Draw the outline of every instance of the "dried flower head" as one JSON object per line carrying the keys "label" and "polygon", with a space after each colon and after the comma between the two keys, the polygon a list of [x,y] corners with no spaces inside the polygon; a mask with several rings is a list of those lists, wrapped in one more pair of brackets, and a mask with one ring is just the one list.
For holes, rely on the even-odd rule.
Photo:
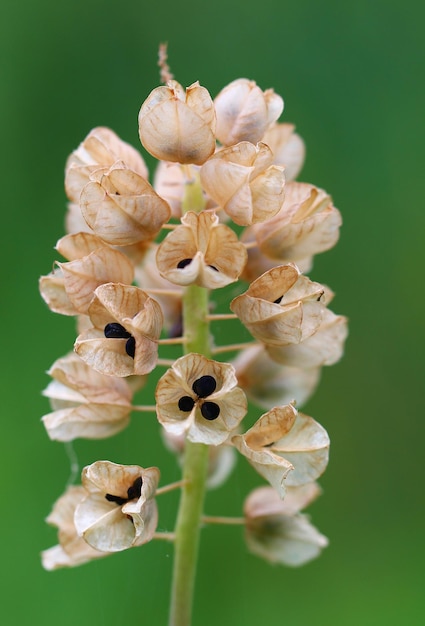
{"label": "dried flower head", "polygon": [[98,461],[84,468],[82,475],[82,483],[88,495],[77,505],[74,518],[75,526],[79,535],[91,546],[97,550],[109,552],[115,552],[146,543],[152,539],[157,525],[157,508],[154,498],[160,475],[158,467],[144,468],[134,465],[127,466],[104,461]]}
{"label": "dried flower head", "polygon": [[191,442],[215,445],[223,443],[244,417],[247,410],[247,403],[245,395],[241,389],[237,387],[237,380],[232,365],[211,360],[199,354],[192,353],[178,359],[159,381],[156,390],[157,418],[166,431],[174,435],[185,433]]}
{"label": "dried flower head", "polygon": [[224,224],[220,224],[217,215],[212,210],[198,214],[190,211],[181,218],[181,225],[171,232],[167,236],[159,246],[156,258],[158,268],[161,275],[172,283],[184,286],[191,284],[195,284],[212,289],[222,287],[237,280],[246,261],[247,255],[245,247],[239,240],[234,231]]}
{"label": "dried flower head", "polygon": [[277,120],[283,111],[283,99],[270,88],[263,92],[254,81],[242,78],[232,82],[224,88],[217,96],[214,101],[217,118],[217,126],[216,135],[219,141],[226,146],[243,141],[254,143],[261,141],[268,126]]}
{"label": "dried flower head", "polygon": [[202,164],[215,151],[215,114],[214,105],[208,91],[196,81],[185,90],[176,80],[169,80],[166,86],[155,88],[141,106],[139,117],[139,134],[142,145],[155,157],[162,160],[187,164]]}
{"label": "dried flower head", "polygon": [[47,373],[54,379],[42,393],[49,398],[53,412],[46,415],[42,418],[50,439],[61,441],[70,441],[76,438],[103,438],[111,436],[124,429],[129,423],[131,409],[132,391],[127,382],[121,378],[105,375],[97,372],[85,363],[76,354],[70,354],[65,357],[57,360]]}
{"label": "dried flower head", "polygon": [[299,486],[317,479],[325,470],[328,462],[330,441],[325,429],[312,418],[297,412],[293,405],[289,404],[283,407],[276,407],[260,417],[258,421],[245,434],[232,437],[232,443],[248,460],[253,466],[276,490],[283,499],[285,495],[285,484],[292,486]]}
{"label": "dried flower head", "polygon": [[292,343],[298,343],[313,334],[320,325],[324,306],[322,302],[324,287],[302,275],[296,265],[291,263],[273,268],[253,282],[245,293],[235,298],[230,304],[230,308],[241,320],[254,337],[267,344],[276,345],[284,345]]}
{"label": "dried flower head", "polygon": [[285,179],[282,167],[273,164],[273,154],[268,146],[263,143],[254,144],[247,142],[242,142],[218,151],[201,167],[200,173],[202,185],[207,193],[231,218],[235,223],[244,226],[263,221],[269,219],[279,212],[284,200],[284,189]]}
{"label": "dried flower head", "polygon": [[245,536],[248,549],[254,554],[272,563],[278,563],[290,566],[299,566],[304,564],[319,555],[321,550],[328,545],[328,541],[310,522],[308,517],[298,512],[304,508],[320,494],[320,489],[316,483],[311,483],[298,487],[289,487],[286,494],[285,500],[281,500],[275,490],[269,487],[261,487],[252,491],[244,503],[244,511],[246,523],[246,531]]}
{"label": "dried flower head", "polygon": [[269,146],[273,153],[274,157],[273,162],[284,167],[285,177],[287,182],[294,180],[298,175],[302,168],[305,158],[305,145],[302,139],[298,134],[294,132],[296,126],[286,123],[274,124],[267,129],[262,141]]}
{"label": "dried flower head", "polygon": [[51,512],[46,520],[50,525],[58,527],[58,536],[59,544],[48,549],[42,552],[42,561],[43,567],[47,570],[54,570],[63,567],[72,567],[77,566],[98,558],[106,556],[108,552],[100,552],[92,547],[82,538],[77,533],[74,522],[74,518],[75,510],[78,505],[87,495],[86,490],[81,486],[71,486],[66,491],[55,503]]}
{"label": "dried flower head", "polygon": [[163,318],[160,305],[140,288],[120,284],[108,283],[97,288],[88,312],[93,327],[81,333],[75,343],[75,351],[84,361],[96,370],[107,375],[123,376],[147,374],[156,366],[158,348],[157,341],[160,335],[163,323]]}

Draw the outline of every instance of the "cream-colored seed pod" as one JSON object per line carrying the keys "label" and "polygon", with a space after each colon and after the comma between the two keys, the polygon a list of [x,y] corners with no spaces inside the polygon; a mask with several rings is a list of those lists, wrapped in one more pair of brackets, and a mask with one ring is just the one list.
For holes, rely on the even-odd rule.
{"label": "cream-colored seed pod", "polygon": [[295,128],[293,124],[284,123],[280,124],[274,124],[267,129],[262,141],[267,144],[272,150],[274,157],[273,163],[284,167],[286,182],[294,180],[298,175],[302,168],[305,158],[305,145],[303,140],[298,134],[294,132]]}
{"label": "cream-colored seed pod", "polygon": [[323,286],[314,282],[302,275],[295,264],[285,264],[271,269],[254,281],[245,293],[234,299],[230,304],[230,308],[240,319],[253,336],[266,344],[279,345],[298,343],[313,334],[320,325],[324,308],[323,297],[325,290]]}
{"label": "cream-colored seed pod", "polygon": [[213,102],[208,91],[196,81],[185,90],[176,80],[169,80],[167,85],[154,89],[142,105],[139,114],[139,135],[142,144],[148,152],[158,159],[185,164],[196,164],[201,166],[215,150],[215,112]]}
{"label": "cream-colored seed pod", "polygon": [[92,172],[100,168],[109,168],[117,161],[122,161],[128,169],[132,170],[144,178],[148,179],[148,171],[145,163],[139,152],[129,144],[121,140],[110,128],[98,127],[92,130],[81,144],[68,158],[65,169],[65,188],[67,195],[72,202],[78,204],[83,187],[89,182]]}
{"label": "cream-colored seed pod", "polygon": [[237,280],[246,262],[247,254],[245,246],[239,242],[236,234],[228,226],[219,223],[218,216],[212,211],[203,211],[202,213],[188,212],[181,219],[181,224],[169,234],[159,246],[156,258],[158,268],[161,275],[174,284],[185,286],[195,284],[211,289],[220,288]]}
{"label": "cream-colored seed pod", "polygon": [[256,489],[249,495],[244,504],[245,526],[245,537],[248,549],[254,554],[272,563],[278,563],[294,567],[302,565],[319,555],[321,550],[328,545],[328,541],[310,522],[308,516],[300,514],[300,511],[310,504],[320,493],[320,487],[315,483],[310,483],[297,487],[288,487],[284,501],[282,501],[276,491],[270,487],[261,487]]}
{"label": "cream-colored seed pod", "polygon": [[52,440],[65,441],[71,441],[77,438],[99,439],[111,436],[122,430],[128,425],[131,411],[132,392],[126,380],[117,377],[107,376],[96,371],[85,363],[76,354],[71,354],[56,361],[48,372],[53,379],[42,393],[49,398],[53,412],[45,415],[42,419],[49,436]]}
{"label": "cream-colored seed pod", "polygon": [[278,213],[283,203],[285,179],[282,166],[272,165],[273,155],[269,147],[262,143],[255,145],[248,142],[243,142],[218,151],[202,166],[200,172],[202,185],[207,193],[231,218],[236,224],[245,226],[269,219]]}
{"label": "cream-colored seed pod", "polygon": [[228,146],[243,141],[248,141],[254,143],[261,141],[268,126],[277,120],[283,111],[283,99],[271,89],[263,91],[257,86],[255,82],[241,77],[225,87],[217,96],[214,101],[217,117],[217,125],[216,136],[223,145]]}
{"label": "cream-colored seed pod", "polygon": [[160,475],[157,467],[144,468],[134,465],[125,466],[106,461],[98,461],[82,470],[82,484],[88,494],[76,507],[74,519],[78,534],[94,549],[109,552],[115,552],[146,543],[151,540],[156,529],[158,517],[156,503],[154,498]]}
{"label": "cream-colored seed pod", "polygon": [[266,479],[276,490],[282,499],[285,495],[285,485],[296,486],[305,484],[317,479],[325,470],[328,462],[330,441],[326,430],[312,418],[297,412],[290,403],[286,406],[273,408],[261,417],[245,434],[232,436],[231,442],[248,460],[258,473]]}
{"label": "cream-colored seed pod", "polygon": [[41,555],[43,568],[50,571],[65,567],[74,567],[108,555],[108,552],[101,552],[91,547],[83,538],[78,536],[74,521],[74,516],[76,508],[81,501],[88,495],[87,491],[81,486],[70,486],[66,491],[55,503],[51,512],[46,519],[47,523],[58,528],[58,538],[59,544],[43,551]]}
{"label": "cream-colored seed pod", "polygon": [[122,284],[108,283],[97,288],[92,302],[88,310],[92,326],[77,337],[74,348],[78,355],[87,363],[96,370],[107,375],[123,376],[147,374],[156,367],[158,347],[157,340],[159,339],[163,323],[163,318],[160,305],[139,288]]}
{"label": "cream-colored seed pod", "polygon": [[290,182],[285,185],[285,199],[281,209],[275,216],[266,223],[260,224],[255,227],[255,233],[259,248],[267,256],[273,259],[278,259],[282,262],[291,260],[296,261],[302,260],[332,248],[336,243],[339,237],[339,231],[342,221],[340,213],[333,205],[331,197],[324,191],[306,183]]}
{"label": "cream-colored seed pod", "polygon": [[149,183],[141,176],[126,168],[123,163],[117,162],[110,168],[106,170],[98,170],[92,174],[92,180],[83,188],[80,198],[80,205],[83,216],[89,226],[98,236],[111,245],[125,246],[153,239],[170,217],[171,211],[167,202],[157,195]]}

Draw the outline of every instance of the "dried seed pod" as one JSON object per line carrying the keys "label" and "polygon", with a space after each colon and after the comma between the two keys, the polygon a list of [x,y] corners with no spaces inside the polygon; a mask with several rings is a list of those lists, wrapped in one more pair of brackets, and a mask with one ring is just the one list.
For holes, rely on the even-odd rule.
{"label": "dried seed pod", "polygon": [[[75,343],[75,350],[82,359],[96,370],[107,375],[128,376],[133,374],[142,375],[152,371],[156,365],[158,348],[157,340],[159,339],[163,323],[163,318],[160,305],[139,288],[122,284],[108,283],[97,288],[92,302],[88,310],[92,327],[79,335]],[[111,323],[118,323],[131,337],[125,335],[121,337],[105,337],[105,328]],[[134,341],[134,354],[132,350],[132,337]]]}
{"label": "dried seed pod", "polygon": [[86,184],[81,193],[80,200],[81,210],[84,218],[92,230],[107,243],[120,246],[125,246],[153,239],[172,214],[169,205],[158,195],[144,178],[126,167],[122,163],[118,162],[108,169],[97,170],[92,176],[92,181]]}
{"label": "dried seed pod", "polygon": [[222,144],[228,146],[243,141],[248,141],[254,143],[261,141],[268,126],[277,120],[283,111],[283,99],[271,89],[263,91],[257,86],[255,82],[247,79],[241,78],[230,83],[218,94],[214,101],[217,118],[217,125],[216,136]]}
{"label": "dried seed pod", "polygon": [[181,225],[171,232],[158,247],[156,259],[158,268],[161,275],[172,283],[184,286],[194,283],[207,288],[213,289],[225,286],[237,280],[244,267],[247,257],[245,246],[239,242],[236,234],[227,226],[219,223],[219,219],[215,213],[210,211],[205,211],[199,214],[192,212],[186,213],[181,219]]}
{"label": "dried seed pod", "polygon": [[283,168],[273,164],[273,155],[269,147],[265,143],[254,144],[247,142],[242,142],[218,151],[201,167],[200,173],[202,186],[210,197],[228,214],[235,223],[244,226],[263,221],[269,219],[279,212],[284,199],[284,188],[285,180]]}
{"label": "dried seed pod", "polygon": [[244,455],[259,474],[269,481],[279,494],[282,499],[285,495],[285,484],[292,486],[299,486],[316,480],[325,470],[328,462],[330,441],[326,430],[312,418],[297,412],[290,403],[286,406],[273,408],[261,417],[245,434],[233,436],[231,440],[233,445]]}
{"label": "dried seed pod", "polygon": [[89,182],[91,173],[100,168],[108,168],[118,161],[122,161],[127,167],[147,180],[148,172],[145,162],[139,152],[130,145],[122,140],[109,128],[97,127],[92,130],[81,144],[70,156],[67,161],[65,171],[65,190],[70,200],[78,205],[83,187]]}
{"label": "dried seed pod", "polygon": [[97,550],[111,552],[121,551],[130,547],[144,544],[151,540],[156,529],[158,514],[154,498],[160,475],[157,467],[144,468],[134,465],[125,466],[106,461],[98,461],[82,470],[82,483],[88,494],[77,506],[74,519],[78,534],[90,545]]}
{"label": "dried seed pod", "polygon": [[274,124],[267,129],[262,141],[267,144],[271,149],[274,156],[273,160],[274,164],[284,166],[285,178],[287,182],[294,180],[298,175],[302,168],[305,158],[305,146],[304,142],[300,136],[294,132],[295,127],[293,124],[284,123],[280,124]]}
{"label": "dried seed pod", "polygon": [[230,364],[216,362],[198,354],[189,354],[177,360],[158,382],[156,393],[157,415],[159,421],[169,434],[179,436],[184,434],[191,442],[218,445],[226,441],[229,435],[238,425],[246,413],[247,405],[245,394],[237,385],[234,369]]}
{"label": "dried seed pod", "polygon": [[129,423],[131,410],[132,390],[124,379],[99,373],[85,363],[76,354],[71,354],[56,361],[47,373],[54,379],[42,393],[49,398],[53,412],[45,415],[42,419],[50,438],[59,441],[69,441],[79,438],[99,439],[111,436],[124,429]]}
{"label": "dried seed pod", "polygon": [[283,502],[274,489],[267,487],[261,487],[254,490],[244,502],[244,512],[246,523],[245,537],[248,549],[254,554],[272,563],[278,563],[290,566],[300,566],[318,556],[322,548],[328,546],[328,540],[310,522],[308,516],[298,513],[320,494],[320,489],[316,483],[311,483],[298,487],[288,488]]}
{"label": "dried seed pod", "polygon": [[265,223],[256,225],[254,230],[259,248],[267,257],[282,261],[294,261],[303,260],[334,247],[339,237],[339,228],[342,222],[340,212],[333,206],[331,197],[324,191],[312,185],[304,183],[290,182],[285,186],[285,199],[281,209],[274,217]]}
{"label": "dried seed pod", "polygon": [[142,145],[157,159],[185,164],[202,164],[215,151],[215,114],[214,105],[208,91],[196,81],[185,90],[176,80],[169,80],[167,85],[154,89],[142,105],[139,114],[139,134]]}
{"label": "dried seed pod", "polygon": [[252,283],[246,292],[232,301],[229,307],[240,319],[253,336],[266,344],[275,345],[283,345],[301,342],[314,333],[320,325],[324,308],[323,297],[325,290],[323,286],[310,280],[301,274],[296,265],[292,264],[285,264],[271,269]]}

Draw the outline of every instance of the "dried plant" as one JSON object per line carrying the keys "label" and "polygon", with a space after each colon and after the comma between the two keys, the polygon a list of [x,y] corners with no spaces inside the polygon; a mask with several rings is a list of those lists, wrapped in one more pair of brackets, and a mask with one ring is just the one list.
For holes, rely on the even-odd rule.
{"label": "dried plant", "polygon": [[[160,161],[152,186],[142,155],[107,128],[94,128],[66,162],[65,187],[70,202],[67,218],[67,234],[56,245],[65,260],[40,281],[40,293],[52,311],[77,317],[75,352],[57,360],[48,372],[53,379],[44,392],[53,410],[42,419],[51,440],[110,437],[128,426],[132,410],[150,412],[162,432],[162,440],[175,454],[182,467],[181,481],[160,487],[160,469],[98,461],[83,469],[81,485],[70,487],[57,501],[47,521],[58,528],[59,544],[42,553],[45,569],[74,566],[160,538],[174,543],[174,564],[169,623],[173,626],[189,626],[201,526],[220,522],[244,526],[247,548],[258,557],[295,567],[317,556],[328,541],[301,512],[321,491],[316,482],[328,465],[329,437],[322,425],[297,410],[315,391],[322,366],[333,364],[341,357],[347,332],[346,319],[328,310],[332,290],[306,277],[315,255],[331,248],[338,240],[341,217],[328,194],[314,185],[293,181],[304,164],[305,145],[290,123],[278,123],[284,100],[271,89],[263,91],[251,80],[237,79],[213,98],[197,81],[185,90],[170,74],[164,46],[160,50],[161,74],[166,84],[153,90],[139,110],[139,135],[144,148]],[[270,485],[247,494],[241,518],[205,515],[204,508],[205,491],[229,479],[239,452]],[[159,533],[156,497],[175,488],[182,492],[174,530]],[[133,394],[144,386],[150,371],[167,368],[158,381],[154,404],[133,405]],[[216,321],[246,327],[253,341],[224,345]],[[213,310],[217,291],[231,283],[235,288],[219,312]],[[161,353],[168,344],[181,344],[183,354],[173,362]],[[249,429],[244,424],[250,399],[250,414],[266,410]],[[229,363],[221,360],[226,353],[233,356]]]}

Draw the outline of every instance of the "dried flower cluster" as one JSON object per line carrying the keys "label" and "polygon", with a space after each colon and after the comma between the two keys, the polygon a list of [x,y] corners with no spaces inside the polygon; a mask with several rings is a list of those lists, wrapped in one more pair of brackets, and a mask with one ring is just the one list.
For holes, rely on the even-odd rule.
{"label": "dried flower cluster", "polygon": [[[226,86],[215,99],[197,82],[185,89],[173,79],[152,91],[141,107],[138,120],[140,140],[147,151],[159,160],[152,185],[142,155],[107,128],[94,128],[68,159],[65,172],[65,189],[70,202],[66,221],[67,233],[55,246],[65,260],[57,263],[53,271],[40,279],[40,293],[52,311],[76,317],[77,335],[73,352],[57,360],[48,372],[52,380],[44,392],[53,410],[42,418],[50,439],[61,441],[112,436],[128,426],[132,410],[153,410],[164,442],[184,465],[187,446],[203,444],[209,447],[207,487],[219,485],[228,478],[239,452],[271,486],[260,487],[246,496],[242,517],[248,550],[268,560],[294,566],[316,557],[327,541],[301,512],[321,492],[316,482],[328,464],[329,438],[325,429],[311,417],[297,411],[316,389],[322,366],[334,364],[341,356],[347,332],[347,319],[330,311],[331,289],[306,277],[315,255],[333,247],[338,239],[341,216],[327,193],[311,184],[294,182],[304,162],[304,144],[291,123],[278,123],[284,100],[271,89],[263,91],[251,80],[239,79]],[[155,539],[158,519],[156,496],[172,487],[158,488],[160,469],[98,461],[83,469],[81,485],[71,487],[58,499],[47,521],[59,528],[59,544],[43,553],[43,566],[48,569],[76,565]],[[169,367],[158,380],[154,405],[133,406],[133,397],[156,367]],[[230,325],[233,336],[245,337],[245,343],[224,345],[215,321]],[[215,291],[233,283],[231,299],[214,312]],[[184,353],[171,364],[166,362],[166,343],[182,343]],[[249,399],[255,424],[245,427]],[[201,300],[204,305],[203,316],[192,315]],[[233,357],[229,363],[220,360],[227,350]],[[215,520],[205,516],[199,524]],[[186,476],[179,488],[192,480]]]}

